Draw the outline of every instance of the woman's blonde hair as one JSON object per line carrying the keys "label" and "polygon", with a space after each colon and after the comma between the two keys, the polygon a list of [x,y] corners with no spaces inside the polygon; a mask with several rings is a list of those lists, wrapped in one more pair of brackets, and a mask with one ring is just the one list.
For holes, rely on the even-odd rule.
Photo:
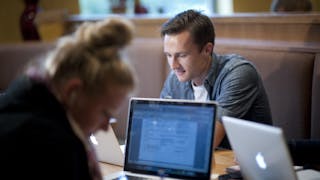
{"label": "woman's blonde hair", "polygon": [[105,88],[110,83],[127,87],[133,89],[135,82],[135,78],[133,71],[127,63],[121,59],[120,50],[130,43],[133,37],[133,26],[130,21],[119,18],[110,18],[103,21],[87,23],[81,25],[74,34],[65,37],[59,40],[55,49],[48,56],[45,62],[44,66],[49,82],[55,86],[58,86],[66,80],[73,77],[77,77],[81,79],[83,83],[83,86],[87,93],[97,93]]}

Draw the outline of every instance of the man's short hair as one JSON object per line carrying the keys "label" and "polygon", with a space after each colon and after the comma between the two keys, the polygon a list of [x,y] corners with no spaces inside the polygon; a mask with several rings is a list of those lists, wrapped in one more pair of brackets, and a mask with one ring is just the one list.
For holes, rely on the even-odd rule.
{"label": "man's short hair", "polygon": [[178,34],[182,32],[187,31],[189,32],[194,43],[197,44],[200,49],[207,43],[210,42],[214,44],[215,38],[215,32],[214,27],[212,22],[208,16],[204,15],[199,11],[191,10],[187,10],[178,14],[163,24],[161,28],[161,37],[164,37],[166,35],[171,35]]}

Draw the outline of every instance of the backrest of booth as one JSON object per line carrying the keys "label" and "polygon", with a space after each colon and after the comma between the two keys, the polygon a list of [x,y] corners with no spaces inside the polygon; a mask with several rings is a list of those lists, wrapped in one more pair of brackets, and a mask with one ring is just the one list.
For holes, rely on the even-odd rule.
{"label": "backrest of booth", "polygon": [[[158,98],[164,81],[166,77],[166,60],[162,50],[162,40],[155,38],[136,38],[132,43],[126,50],[125,55],[128,59],[130,64],[133,66],[137,76],[138,81],[136,89],[132,96],[141,97],[154,98]],[[117,134],[120,139],[125,139],[126,135],[126,131],[128,110],[128,101],[122,107],[116,117],[118,121],[113,127]]]}
{"label": "backrest of booth", "polygon": [[[241,55],[254,63],[262,78],[269,98],[274,125],[283,128],[287,138],[320,138],[320,93],[320,48],[315,48],[303,45],[298,45],[275,43],[268,44],[244,40],[244,41],[217,39],[214,51],[220,54],[236,53]],[[162,42],[160,38],[136,38],[124,53],[124,54],[135,69],[138,79],[137,91],[132,95],[142,97],[159,97],[160,92],[168,71],[168,67],[166,59],[163,53]],[[53,47],[53,44],[40,43],[36,44],[28,44],[0,45],[0,91],[5,89],[25,63],[38,55],[43,54]],[[128,106],[126,103],[117,115],[118,121],[114,128],[118,138],[125,140]]]}
{"label": "backrest of booth", "polygon": [[7,88],[7,87],[10,83],[23,69],[26,64],[31,61],[37,59],[42,57],[40,56],[45,56],[48,51],[54,47],[54,44],[50,43],[46,43],[30,42],[30,43],[8,44],[0,44],[0,70],[1,74],[0,83],[0,92]]}
{"label": "backrest of booth", "polygon": [[[159,97],[163,82],[164,82],[166,74],[166,62],[165,57],[162,51],[162,43],[160,39],[150,38],[137,38],[124,50],[123,54],[128,63],[132,65],[138,80],[137,87],[132,96],[156,98]],[[8,44],[0,44],[0,70],[1,74],[0,79],[0,93],[4,91],[18,74],[19,75],[27,63],[37,59],[42,60],[49,50],[53,49],[55,43],[34,42],[30,43]],[[117,135],[120,139],[124,139],[126,135],[126,123],[128,108],[128,100],[121,108],[116,117],[119,121],[113,126]]]}
{"label": "backrest of booth", "polygon": [[[229,53],[238,53],[254,63],[261,76],[268,95],[272,113],[273,122],[275,126],[282,127],[287,138],[311,138],[311,120],[312,108],[311,108],[313,92],[312,87],[315,80],[313,75],[315,66],[314,67],[316,53],[311,50],[303,48],[290,48],[290,45],[284,46],[280,46],[276,43],[267,45],[258,42],[244,41],[238,44],[234,39],[231,43],[226,40],[216,42],[216,52],[224,54]],[[318,81],[320,80],[318,76]]]}
{"label": "backrest of booth", "polygon": [[315,138],[320,139],[320,96],[320,53],[317,53],[315,58],[313,76],[312,96],[311,113],[311,138]]}

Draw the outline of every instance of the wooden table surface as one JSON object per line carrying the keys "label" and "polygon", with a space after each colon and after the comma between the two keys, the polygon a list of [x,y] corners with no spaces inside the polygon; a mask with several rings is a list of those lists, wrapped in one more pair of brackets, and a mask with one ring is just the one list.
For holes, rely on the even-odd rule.
{"label": "wooden table surface", "polygon": [[[219,176],[217,175],[224,174],[225,172],[225,168],[229,166],[235,165],[234,160],[234,155],[232,151],[228,150],[218,150],[214,152],[214,160],[212,163],[212,179],[215,179]],[[124,168],[123,167],[110,164],[101,162],[99,162],[102,174],[104,176],[120,171]]]}

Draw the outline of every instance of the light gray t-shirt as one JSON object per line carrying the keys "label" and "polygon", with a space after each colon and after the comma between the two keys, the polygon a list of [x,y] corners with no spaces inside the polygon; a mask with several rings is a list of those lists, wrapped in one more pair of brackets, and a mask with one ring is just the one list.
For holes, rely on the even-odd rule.
{"label": "light gray t-shirt", "polygon": [[207,91],[204,85],[198,86],[196,86],[192,83],[191,82],[193,90],[195,99],[197,101],[205,101],[209,100],[208,92]]}

